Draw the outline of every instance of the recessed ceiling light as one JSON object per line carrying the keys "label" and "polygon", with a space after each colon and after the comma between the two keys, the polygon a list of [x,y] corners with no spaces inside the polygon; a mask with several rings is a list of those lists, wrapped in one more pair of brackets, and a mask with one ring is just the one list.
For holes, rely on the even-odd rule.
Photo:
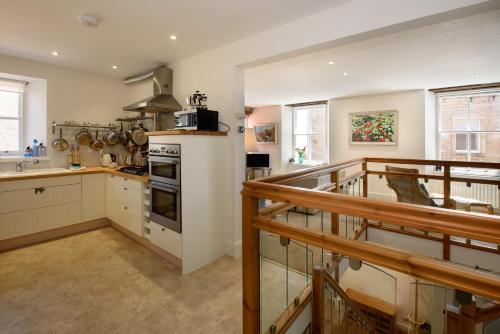
{"label": "recessed ceiling light", "polygon": [[349,73],[345,72],[344,71],[343,76],[347,76],[348,74]]}
{"label": "recessed ceiling light", "polygon": [[176,40],[177,38],[177,36],[175,35],[170,35],[170,39],[172,40]]}
{"label": "recessed ceiling light", "polygon": [[392,86],[391,90],[395,90],[394,86],[393,88]]}
{"label": "recessed ceiling light", "polygon": [[328,65],[332,65],[335,64],[335,61],[330,61],[329,60]]}
{"label": "recessed ceiling light", "polygon": [[57,51],[53,51],[50,53],[54,56],[58,56],[59,54],[59,52]]}
{"label": "recessed ceiling light", "polygon": [[481,73],[473,73],[472,75],[475,77],[477,77],[481,76]]}
{"label": "recessed ceiling light", "polygon": [[118,66],[117,65],[112,65],[112,69],[116,69],[114,70],[118,69]]}

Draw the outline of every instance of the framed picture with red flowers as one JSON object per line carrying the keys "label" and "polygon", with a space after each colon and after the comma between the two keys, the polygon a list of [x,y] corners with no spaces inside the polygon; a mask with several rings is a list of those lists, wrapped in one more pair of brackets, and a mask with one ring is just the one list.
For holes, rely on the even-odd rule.
{"label": "framed picture with red flowers", "polygon": [[397,110],[386,110],[384,111],[360,112],[349,113],[349,143],[355,145],[397,145],[398,127],[398,114]]}

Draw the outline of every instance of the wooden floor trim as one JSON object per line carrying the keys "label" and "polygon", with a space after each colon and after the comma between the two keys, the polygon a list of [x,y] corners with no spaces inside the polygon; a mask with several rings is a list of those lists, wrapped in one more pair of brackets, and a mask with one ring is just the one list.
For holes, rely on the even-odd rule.
{"label": "wooden floor trim", "polygon": [[74,235],[87,232],[109,226],[111,222],[106,218],[101,218],[95,220],[79,223],[45,231],[3,240],[0,241],[0,253],[17,249],[38,244]]}
{"label": "wooden floor trim", "polygon": [[150,250],[163,258],[177,267],[182,269],[182,260],[176,257],[172,254],[153,244],[147,239],[137,235],[134,233],[124,228],[118,224],[112,221],[109,221],[111,227],[120,232],[126,236],[140,244],[142,246]]}

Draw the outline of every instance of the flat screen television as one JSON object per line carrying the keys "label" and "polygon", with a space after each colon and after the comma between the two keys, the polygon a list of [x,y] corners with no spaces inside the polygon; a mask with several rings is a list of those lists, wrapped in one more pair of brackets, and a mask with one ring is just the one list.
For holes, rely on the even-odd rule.
{"label": "flat screen television", "polygon": [[269,154],[265,153],[247,153],[246,156],[246,167],[261,168],[269,168]]}

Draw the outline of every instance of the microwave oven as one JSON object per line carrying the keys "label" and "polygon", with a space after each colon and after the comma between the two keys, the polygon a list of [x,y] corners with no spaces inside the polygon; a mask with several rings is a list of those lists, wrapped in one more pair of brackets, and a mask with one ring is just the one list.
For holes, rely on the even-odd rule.
{"label": "microwave oven", "polygon": [[218,112],[211,110],[199,108],[200,109],[191,109],[183,111],[174,112],[175,122],[175,129],[197,130],[202,131],[218,131]]}

